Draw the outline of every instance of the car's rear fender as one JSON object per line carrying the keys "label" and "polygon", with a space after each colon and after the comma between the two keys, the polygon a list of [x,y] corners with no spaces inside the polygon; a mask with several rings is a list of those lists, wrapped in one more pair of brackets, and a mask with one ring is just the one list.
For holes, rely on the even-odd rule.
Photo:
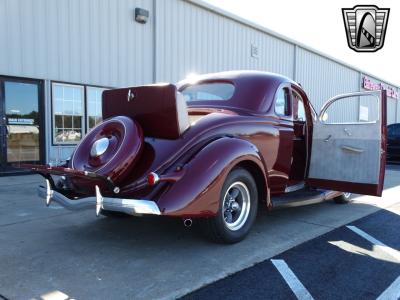
{"label": "car's rear fender", "polygon": [[256,146],[245,140],[237,138],[224,137],[214,141],[209,144],[196,154],[189,163],[184,166],[184,174],[179,180],[175,182],[165,191],[157,202],[162,215],[185,217],[204,217],[216,215],[218,211],[220,194],[225,178],[230,171],[236,166],[248,167],[251,173],[263,176],[263,178],[255,178],[256,182],[263,189],[261,195],[265,196],[264,200],[269,202],[268,197],[269,193],[267,189],[268,185],[267,170],[266,166]]}

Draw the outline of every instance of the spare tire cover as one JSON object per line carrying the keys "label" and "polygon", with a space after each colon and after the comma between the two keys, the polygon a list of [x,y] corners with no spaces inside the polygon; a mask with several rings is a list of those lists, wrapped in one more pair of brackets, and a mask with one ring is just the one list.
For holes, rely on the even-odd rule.
{"label": "spare tire cover", "polygon": [[103,176],[108,177],[116,184],[122,181],[130,172],[140,157],[143,146],[143,133],[139,124],[130,118],[125,116],[118,116],[106,120],[92,129],[78,145],[69,163],[71,168],[82,171],[90,171]]}

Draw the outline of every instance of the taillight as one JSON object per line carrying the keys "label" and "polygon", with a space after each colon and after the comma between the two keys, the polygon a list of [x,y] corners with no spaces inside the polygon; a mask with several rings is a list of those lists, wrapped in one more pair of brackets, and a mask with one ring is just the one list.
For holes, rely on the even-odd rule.
{"label": "taillight", "polygon": [[153,185],[157,184],[160,178],[159,177],[156,173],[152,172],[148,174],[147,179],[148,184],[152,186]]}

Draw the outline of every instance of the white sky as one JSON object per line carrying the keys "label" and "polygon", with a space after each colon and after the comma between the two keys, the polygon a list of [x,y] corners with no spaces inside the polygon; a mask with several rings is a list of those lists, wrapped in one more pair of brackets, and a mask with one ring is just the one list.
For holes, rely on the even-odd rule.
{"label": "white sky", "polygon": [[[400,86],[400,0],[364,0],[333,0],[329,1],[317,0],[292,1],[288,0],[276,0],[272,1],[260,0],[203,0],[206,2],[279,33],[345,62],[350,64],[399,86]],[[372,53],[361,53],[355,52],[348,47],[346,37],[342,15],[341,8],[350,8],[362,4],[374,4],[381,8],[390,8],[390,12],[384,47],[379,51]]]}

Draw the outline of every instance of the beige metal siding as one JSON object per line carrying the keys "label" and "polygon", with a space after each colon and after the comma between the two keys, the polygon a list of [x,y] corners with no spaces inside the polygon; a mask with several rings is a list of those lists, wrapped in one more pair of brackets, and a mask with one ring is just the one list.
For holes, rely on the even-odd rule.
{"label": "beige metal siding", "polygon": [[[190,73],[202,73],[215,72],[227,70],[244,69],[263,70],[282,74],[293,77],[294,45],[271,36],[253,28],[249,27],[225,17],[184,1],[157,1],[156,8],[156,67],[157,81],[170,81],[174,82],[183,78]],[[251,44],[258,48],[258,59],[251,56]]]}
{"label": "beige metal siding", "polygon": [[[397,110],[396,119],[396,123],[400,123],[400,100],[397,100],[396,105],[396,112]],[[400,94],[400,89],[398,89],[399,91]]]}
{"label": "beige metal siding", "polygon": [[[256,25],[195,0],[0,0],[0,38],[2,45],[0,52],[0,75],[8,75],[46,79],[46,147],[48,160],[65,159],[75,146],[52,147],[50,80],[115,87],[144,84],[156,81],[176,82],[191,73],[203,73],[243,69],[263,70],[282,74],[294,79],[302,84],[315,108],[319,110],[323,103],[332,96],[361,89],[360,71],[317,53],[294,41],[285,38]],[[359,119],[359,103],[355,101],[345,106],[338,106],[335,113],[340,120]],[[388,98],[388,123],[400,122],[400,101]],[[137,6],[150,11],[149,21],[145,25],[134,22],[134,10]],[[251,51],[253,45],[258,49],[258,57],[253,57]]]}
{"label": "beige metal siding", "polygon": [[[316,110],[319,111],[326,100],[336,95],[360,90],[360,76],[359,72],[350,69],[338,63],[299,47],[297,51],[296,64],[296,81],[299,82],[307,93]],[[355,101],[351,101],[348,106],[338,106],[339,109],[335,111],[335,114],[340,115],[343,121],[351,119],[355,121],[358,120],[358,103]],[[337,118],[336,121],[342,121]]]}
{"label": "beige metal siding", "polygon": [[0,74],[20,76],[110,86],[133,85],[153,82],[153,35],[152,14],[148,23],[144,25],[134,21],[134,10],[136,6],[152,11],[152,1],[140,0],[38,0],[0,0],[0,38],[2,42],[2,48],[0,58]]}
{"label": "beige metal siding", "polygon": [[390,124],[396,123],[396,100],[392,98],[388,98],[387,101],[387,122],[388,126]]}

